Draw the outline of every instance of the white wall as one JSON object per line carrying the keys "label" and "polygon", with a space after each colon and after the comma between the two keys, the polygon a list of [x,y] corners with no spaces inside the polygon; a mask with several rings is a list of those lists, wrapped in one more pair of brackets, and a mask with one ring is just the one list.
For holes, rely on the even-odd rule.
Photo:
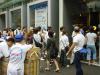
{"label": "white wall", "polygon": [[2,3],[6,0],[0,0],[0,3]]}
{"label": "white wall", "polygon": [[22,27],[25,26],[27,26],[27,5],[25,4],[23,5],[22,6],[22,10],[23,14],[22,12],[23,17],[22,15],[22,23],[23,21],[22,25],[23,23]]}
{"label": "white wall", "polygon": [[59,0],[59,27],[62,27],[63,25],[63,6],[64,8],[63,4],[63,0]]}

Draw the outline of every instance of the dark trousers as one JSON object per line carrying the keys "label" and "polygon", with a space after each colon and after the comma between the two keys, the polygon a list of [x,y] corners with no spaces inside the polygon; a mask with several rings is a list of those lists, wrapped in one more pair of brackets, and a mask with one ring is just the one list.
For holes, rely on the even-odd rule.
{"label": "dark trousers", "polygon": [[75,52],[74,62],[76,69],[76,75],[83,75],[83,71],[81,65],[80,59],[81,57],[81,53],[77,51],[78,52]]}
{"label": "dark trousers", "polygon": [[65,50],[61,50],[60,60],[61,66],[66,67],[67,63],[66,51]]}

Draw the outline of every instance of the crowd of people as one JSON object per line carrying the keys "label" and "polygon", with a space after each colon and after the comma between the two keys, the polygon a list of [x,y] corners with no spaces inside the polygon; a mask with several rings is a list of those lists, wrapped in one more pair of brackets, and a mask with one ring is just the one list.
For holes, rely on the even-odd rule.
{"label": "crowd of people", "polygon": [[[83,71],[81,65],[80,58],[81,60],[81,54],[80,50],[84,48],[87,50],[87,56],[88,64],[90,65],[96,63],[97,55],[96,47],[95,43],[98,36],[94,31],[92,26],[88,26],[90,27],[86,30],[85,30],[81,27],[78,25],[73,25],[74,29],[71,36],[72,40],[70,43],[69,39],[70,40],[67,33],[65,28],[63,27],[60,28],[60,32],[59,34],[60,36],[58,42],[59,40],[59,45],[57,44],[56,37],[56,32],[51,28],[53,27],[48,27],[48,29],[46,30],[41,29],[41,27],[35,27],[37,28],[30,27],[29,31],[28,32],[26,26],[25,28],[24,26],[22,30],[19,26],[16,30],[15,28],[15,30],[11,28],[5,29],[4,30],[0,32],[0,60],[3,57],[9,58],[9,61],[7,69],[7,75],[24,75],[24,62],[26,54],[30,48],[32,48],[34,46],[38,47],[42,50],[40,51],[41,55],[41,60],[46,60],[46,66],[45,70],[48,71],[50,70],[50,65],[52,61],[55,65],[55,72],[60,72],[60,66],[62,67],[70,67],[70,64],[75,63],[76,69],[76,75],[83,75]],[[66,58],[70,56],[68,55],[71,55],[70,59],[70,62],[68,62],[69,60]],[[59,58],[59,62],[58,60]],[[60,62],[60,65],[59,64]]]}

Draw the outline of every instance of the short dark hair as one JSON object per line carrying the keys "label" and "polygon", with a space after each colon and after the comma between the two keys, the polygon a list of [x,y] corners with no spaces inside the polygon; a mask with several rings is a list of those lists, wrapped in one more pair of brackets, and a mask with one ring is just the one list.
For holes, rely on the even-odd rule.
{"label": "short dark hair", "polygon": [[67,33],[65,30],[62,32],[63,35]]}
{"label": "short dark hair", "polygon": [[10,37],[12,38],[9,38],[5,41],[10,42],[10,41],[14,43],[15,43],[15,42],[14,38]]}
{"label": "short dark hair", "polygon": [[75,32],[80,32],[80,28],[77,26],[75,26],[74,29]]}
{"label": "short dark hair", "polygon": [[41,31],[41,27],[40,26],[36,28],[38,31]]}
{"label": "short dark hair", "polygon": [[91,32],[93,32],[93,27],[91,25],[89,28],[90,33]]}
{"label": "short dark hair", "polygon": [[60,27],[60,31],[61,31],[65,28],[63,27],[64,26]]}
{"label": "short dark hair", "polygon": [[48,34],[48,35],[51,39],[54,35],[54,32],[53,31],[49,31]]}
{"label": "short dark hair", "polygon": [[47,29],[47,31],[52,30],[52,27],[50,25]]}
{"label": "short dark hair", "polygon": [[36,27],[33,31],[34,34],[37,34],[38,33],[38,29]]}

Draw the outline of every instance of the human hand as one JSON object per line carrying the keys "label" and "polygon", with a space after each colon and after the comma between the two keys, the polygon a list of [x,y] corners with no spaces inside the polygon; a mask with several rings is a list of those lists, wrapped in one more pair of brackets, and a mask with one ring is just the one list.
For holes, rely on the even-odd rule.
{"label": "human hand", "polygon": [[67,56],[70,54],[67,52],[66,55]]}

